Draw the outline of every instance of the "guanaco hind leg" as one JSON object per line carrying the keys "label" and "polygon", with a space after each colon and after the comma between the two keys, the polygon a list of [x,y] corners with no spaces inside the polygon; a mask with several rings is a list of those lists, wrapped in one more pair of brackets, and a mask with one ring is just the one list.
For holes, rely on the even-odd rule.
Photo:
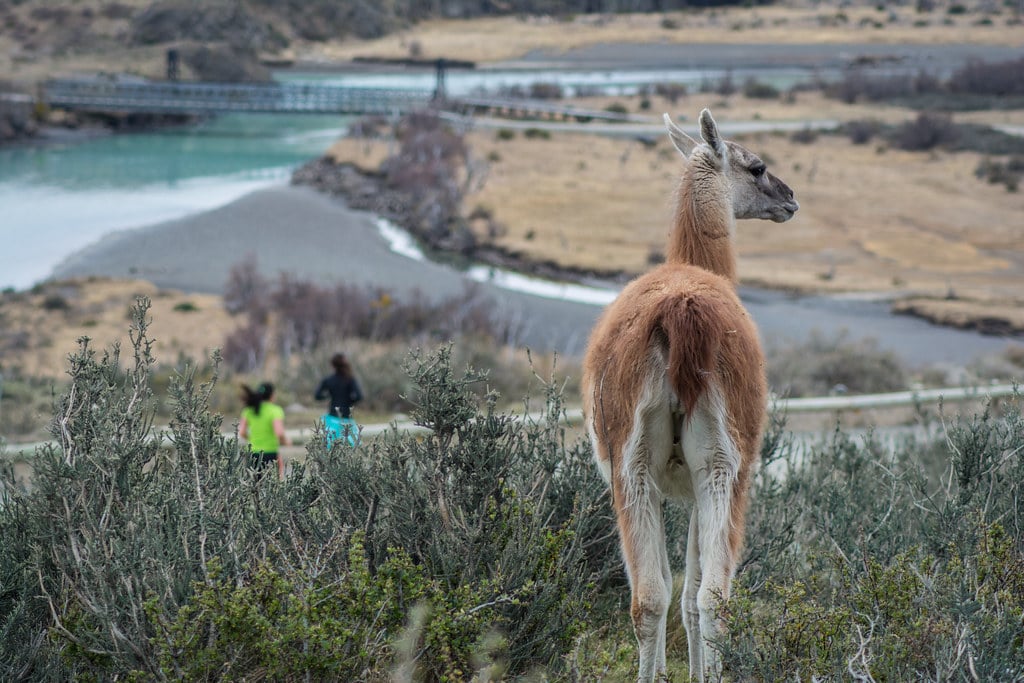
{"label": "guanaco hind leg", "polygon": [[661,374],[646,381],[633,416],[633,428],[622,448],[621,463],[618,474],[622,499],[616,502],[620,537],[625,563],[631,586],[631,615],[640,655],[639,681],[646,683],[660,679],[666,672],[666,624],[668,608],[671,601],[672,577],[668,559],[662,504],[665,498],[659,479],[664,473],[672,450],[673,430],[667,389]]}
{"label": "guanaco hind leg", "polygon": [[728,599],[735,563],[730,542],[732,498],[741,456],[729,432],[726,408],[720,391],[713,385],[700,400],[683,431],[682,440],[684,455],[691,472],[695,497],[694,516],[696,523],[691,522],[688,544],[688,576],[691,572],[689,564],[697,554],[699,578],[688,584],[684,594],[684,618],[690,630],[693,626],[692,610],[695,602],[699,635],[698,643],[690,645],[691,675],[702,681],[706,680],[717,681],[721,678],[721,658],[710,642],[723,632],[718,611],[720,601]]}

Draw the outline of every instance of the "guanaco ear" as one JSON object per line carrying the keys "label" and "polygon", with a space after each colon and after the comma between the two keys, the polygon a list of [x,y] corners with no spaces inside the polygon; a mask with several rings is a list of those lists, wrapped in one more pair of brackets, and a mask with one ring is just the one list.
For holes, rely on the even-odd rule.
{"label": "guanaco ear", "polygon": [[676,149],[687,159],[699,143],[688,135],[674,123],[668,113],[664,113],[663,118],[671,140]]}
{"label": "guanaco ear", "polygon": [[724,160],[726,156],[726,149],[725,144],[719,133],[717,125],[712,116],[709,110],[706,108],[701,111],[699,119],[702,139],[711,147],[719,158]]}

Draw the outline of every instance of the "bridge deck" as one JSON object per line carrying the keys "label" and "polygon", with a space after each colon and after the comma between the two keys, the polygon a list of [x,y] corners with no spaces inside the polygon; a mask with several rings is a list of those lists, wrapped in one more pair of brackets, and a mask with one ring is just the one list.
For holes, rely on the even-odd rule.
{"label": "bridge deck", "polygon": [[431,93],[422,91],[341,87],[293,84],[229,84],[170,82],[137,82],[96,80],[51,80],[44,84],[44,98],[48,106],[89,111],[123,111],[171,114],[175,113],[200,114],[223,112],[241,112],[365,114],[403,112],[422,107],[430,102]]}
{"label": "bridge deck", "polygon": [[133,81],[97,78],[93,79],[60,79],[47,81],[43,87],[43,99],[51,107],[94,112],[141,112],[157,114],[204,114],[228,112],[311,113],[322,114],[400,114],[430,106],[444,110],[466,114],[480,113],[516,118],[628,121],[631,117],[621,113],[585,109],[538,101],[481,97],[435,100],[431,91],[300,84],[221,84],[217,83]]}

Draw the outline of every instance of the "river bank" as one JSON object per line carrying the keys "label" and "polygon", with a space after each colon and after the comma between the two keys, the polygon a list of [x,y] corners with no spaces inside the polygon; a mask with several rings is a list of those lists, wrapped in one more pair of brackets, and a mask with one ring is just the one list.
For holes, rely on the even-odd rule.
{"label": "river bank", "polygon": [[[439,298],[460,294],[466,286],[479,287],[503,315],[518,322],[522,344],[538,351],[555,351],[568,356],[580,355],[602,306],[598,298],[589,303],[524,293],[496,277],[479,283],[466,272],[396,251],[381,231],[375,217],[307,187],[282,186],[259,190],[218,209],[141,229],[114,234],[63,262],[52,274],[56,278],[99,276],[122,278],[144,278],[165,289],[220,293],[232,266],[251,253],[264,277],[277,278],[283,272],[321,284],[341,282],[385,289],[400,297],[415,292]],[[966,364],[981,356],[1003,352],[1009,340],[938,326],[916,318],[891,314],[888,303],[851,297],[801,296],[746,286],[740,292],[768,344],[798,345],[817,334],[831,339],[845,333],[849,339],[875,338],[880,348],[893,351],[904,362],[914,367],[934,363]],[[608,287],[606,301],[614,294],[614,287]]]}

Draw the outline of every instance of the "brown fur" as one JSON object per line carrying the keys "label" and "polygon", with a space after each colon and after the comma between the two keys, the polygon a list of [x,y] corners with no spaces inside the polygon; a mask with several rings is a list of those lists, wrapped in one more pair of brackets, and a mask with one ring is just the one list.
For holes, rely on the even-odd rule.
{"label": "brown fur", "polygon": [[[664,533],[659,501],[665,496],[696,494],[708,505],[728,502],[727,521],[723,509],[707,530],[724,545],[707,545],[709,567],[715,568],[716,578],[688,597],[700,612],[700,646],[692,610],[684,619],[691,642],[691,667],[703,663],[713,675],[720,675],[706,640],[713,638],[707,591],[718,591],[724,600],[741,553],[751,475],[759,456],[767,397],[764,359],[756,327],[736,294],[736,257],[732,241],[736,216],[784,222],[799,208],[788,186],[767,172],[760,158],[735,143],[722,141],[708,111],[701,114],[703,146],[666,119],[671,138],[687,162],[678,190],[674,225],[666,252],[667,262],[628,284],[597,321],[588,345],[582,383],[584,411],[598,461],[606,467],[632,590],[631,614],[641,650],[641,679],[652,680],[662,666],[666,591],[663,550],[645,546],[659,541],[652,534]],[[688,432],[688,424],[698,410],[703,412],[701,432]],[[709,428],[715,432],[693,452],[682,452],[682,443],[699,444]],[[688,580],[701,574],[699,568],[687,567]],[[703,489],[698,493],[696,473],[699,468]],[[704,669],[690,672],[703,681]],[[634,419],[642,420],[643,432],[637,431]],[[702,529],[706,523],[703,515],[696,519]]]}
{"label": "brown fur", "polygon": [[671,263],[691,264],[718,274],[733,282],[736,280],[736,259],[732,243],[732,236],[734,220],[729,211],[727,189],[723,187],[724,179],[712,170],[701,168],[691,168],[684,175],[678,188],[674,225],[666,252],[666,262]]}
{"label": "brown fur", "polygon": [[[684,264],[666,263],[629,284],[599,319],[593,331],[585,361],[583,398],[585,415],[592,415],[599,440],[597,458],[611,463],[617,489],[621,479],[615,471],[622,462],[612,456],[620,452],[633,428],[633,416],[645,376],[649,376],[647,350],[653,345],[664,350],[668,363],[658,370],[665,374],[684,412],[689,411],[704,392],[711,377],[718,378],[730,409],[730,426],[743,458],[734,488],[731,543],[734,561],[741,550],[749,471],[758,459],[767,393],[763,355],[754,324],[728,280],[700,268]],[[624,499],[624,492],[616,490],[617,508]]]}

